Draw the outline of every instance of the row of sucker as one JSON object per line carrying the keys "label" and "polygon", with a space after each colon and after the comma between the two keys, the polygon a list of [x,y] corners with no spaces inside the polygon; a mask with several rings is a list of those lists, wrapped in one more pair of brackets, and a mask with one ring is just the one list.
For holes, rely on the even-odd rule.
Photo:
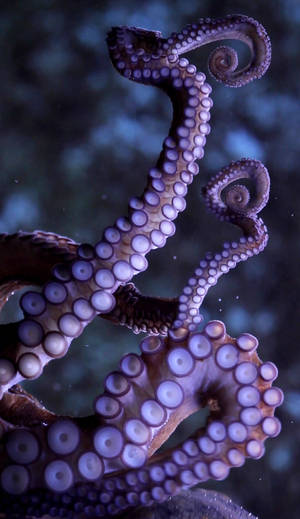
{"label": "row of sucker", "polygon": [[[120,285],[128,282],[136,274],[145,270],[148,264],[145,256],[150,250],[164,246],[167,238],[175,233],[174,218],[185,209],[185,196],[189,185],[199,170],[195,160],[202,158],[206,137],[210,130],[208,121],[210,117],[209,112],[212,102],[209,96],[211,88],[205,81],[205,76],[183,58],[168,68],[166,58],[153,51],[153,55],[141,62],[145,70],[153,71],[153,77],[142,76],[138,81],[160,87],[167,93],[173,102],[174,110],[173,122],[156,167],[150,170],[147,185],[142,197],[131,199],[129,203],[129,217],[117,219],[115,225],[105,229],[102,240],[94,246],[83,244],[77,251],[77,257],[74,261],[58,264],[53,270],[53,277],[43,288],[41,292],[30,291],[23,295],[20,303],[25,316],[18,329],[18,343],[16,348],[2,348],[0,362],[0,396],[13,385],[24,379],[33,379],[39,377],[45,365],[51,360],[65,355],[73,339],[81,334],[84,328],[98,314],[111,312],[116,304],[114,293]],[[108,42],[110,54],[119,72],[123,73],[115,56],[121,52],[126,63],[135,71],[136,65],[132,60],[133,48],[128,49],[120,29],[116,29],[109,34]],[[136,30],[127,31],[129,38],[136,38]]]}
{"label": "row of sucker", "polygon": [[209,70],[215,79],[230,87],[238,87],[243,86],[252,81],[259,78],[265,73],[271,62],[271,45],[270,40],[264,27],[256,20],[250,17],[239,15],[229,15],[220,19],[202,18],[196,23],[187,25],[183,30],[178,33],[172,33],[170,37],[163,43],[162,48],[168,53],[168,57],[171,62],[177,60],[179,55],[196,48],[200,45],[211,43],[216,41],[228,39],[237,39],[245,43],[248,47],[251,54],[251,58],[248,64],[242,70],[237,70],[238,62],[238,57],[236,51],[232,48],[225,46],[220,46],[213,50],[209,58]]}
{"label": "row of sucker", "polygon": [[[237,241],[225,242],[222,251],[214,254],[208,252],[205,258],[201,261],[179,297],[179,301],[177,317],[172,326],[179,333],[181,327],[194,330],[203,317],[199,313],[199,309],[208,290],[215,285],[220,277],[231,269],[235,268],[238,263],[260,253],[265,247],[268,241],[268,231],[262,219],[257,217],[257,213],[263,209],[268,201],[270,184],[268,171],[260,161],[249,159],[241,159],[230,164],[222,169],[208,184],[203,191],[207,208],[222,221],[227,221],[240,227],[244,235]],[[254,183],[255,193],[252,198],[246,185],[232,183],[242,179],[247,179]],[[220,198],[225,190],[224,200]]]}
{"label": "row of sucker", "polygon": [[[104,231],[102,240],[94,246],[84,245],[78,249],[78,258],[70,264],[66,263],[55,267],[52,280],[47,283],[42,292],[31,291],[23,296],[21,304],[25,317],[18,330],[19,341],[16,348],[2,347],[0,362],[0,396],[13,385],[24,379],[37,378],[50,360],[65,355],[72,341],[97,314],[110,312],[115,306],[115,299],[113,294],[120,285],[129,281],[133,276],[147,268],[146,254],[152,249],[163,247],[168,237],[174,235],[175,227],[173,221],[185,207],[185,196],[188,186],[199,169],[195,161],[203,157],[206,135],[210,132],[209,113],[212,102],[209,96],[211,88],[205,81],[205,77],[185,58],[179,58],[179,54],[221,38],[234,37],[241,39],[250,46],[254,57],[248,67],[229,82],[222,77],[226,84],[240,86],[252,78],[257,78],[264,73],[270,62],[270,47],[268,38],[262,26],[252,19],[241,16],[232,16],[216,22],[203,20],[166,40],[161,37],[160,33],[125,27],[114,28],[108,35],[108,46],[112,61],[118,71],[125,77],[141,83],[154,85],[164,90],[173,102],[174,114],[169,135],[166,139],[156,167],[150,170],[147,186],[141,198],[132,198],[129,203],[129,216],[119,218],[114,225]],[[230,66],[228,60],[222,59],[222,67]],[[216,75],[215,68],[211,64],[211,68]]]}
{"label": "row of sucker", "polygon": [[[86,507],[92,507],[95,516],[112,515],[129,506],[146,505],[173,495],[182,489],[210,479],[223,480],[231,468],[241,466],[247,457],[258,459],[264,454],[264,439],[276,436],[280,431],[280,424],[273,411],[282,403],[282,391],[271,384],[277,376],[277,368],[272,362],[261,362],[256,352],[258,341],[252,334],[243,333],[236,339],[229,337],[222,321],[210,321],[201,332],[188,332],[179,339],[170,334],[167,338],[148,336],[140,343],[141,354],[127,354],[121,359],[119,371],[108,374],[105,383],[105,391],[95,399],[95,415],[88,428],[80,419],[58,418],[50,425],[37,425],[30,428],[19,428],[5,433],[1,458],[0,484],[3,491],[13,496],[16,514],[24,505],[23,492],[29,495],[26,512],[29,516],[34,496],[38,504],[39,488],[41,480],[49,490],[48,510],[43,507],[43,513],[49,513],[56,499],[61,503],[67,499],[80,502],[83,514]],[[183,419],[213,401],[206,425],[200,428],[175,449],[152,456],[162,442],[168,429],[168,436]],[[85,483],[95,497],[86,505],[81,488]],[[0,511],[7,512],[5,500]]]}

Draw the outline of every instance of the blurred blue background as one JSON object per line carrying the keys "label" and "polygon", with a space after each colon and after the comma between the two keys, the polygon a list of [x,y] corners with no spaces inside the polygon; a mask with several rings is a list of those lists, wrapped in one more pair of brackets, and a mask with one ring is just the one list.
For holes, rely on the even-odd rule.
{"label": "blurred blue background", "polygon": [[[200,17],[218,17],[232,13],[242,13],[258,19],[266,28],[272,40],[273,56],[271,67],[262,79],[240,89],[230,89],[208,78],[213,88],[212,131],[208,139],[205,158],[200,161],[200,173],[187,196],[187,209],[178,219],[176,236],[168,240],[166,247],[150,254],[148,271],[135,280],[145,294],[176,297],[205,251],[218,251],[224,241],[239,234],[228,225],[220,225],[202,206],[201,188],[218,169],[234,159],[247,156],[262,160],[269,169],[272,183],[270,202],[262,214],[270,231],[270,241],[264,253],[240,266],[222,279],[206,298],[203,310],[206,318],[224,319],[232,336],[247,330],[260,338],[259,353],[262,359],[274,361],[280,367],[278,384],[285,392],[285,402],[276,415],[282,420],[283,430],[278,438],[267,442],[266,454],[260,461],[248,461],[243,468],[232,470],[227,481],[205,485],[228,494],[261,519],[300,519],[300,502],[299,441],[300,437],[299,258],[300,245],[299,224],[300,177],[299,172],[299,130],[300,4],[298,0],[208,0],[184,2],[180,0],[79,1],[28,0],[2,3],[0,9],[1,78],[0,83],[1,116],[0,121],[0,232],[42,229],[67,235],[78,241],[97,242],[103,228],[125,213],[129,197],[142,193],[148,169],[154,165],[171,120],[171,105],[165,95],[156,89],[135,84],[119,76],[110,63],[105,42],[105,34],[112,25],[134,25],[162,31],[165,36]],[[62,414],[83,415],[91,412],[94,397],[101,392],[104,376],[117,367],[120,356],[126,352],[137,351],[141,337],[97,318],[74,343],[67,357],[49,365],[40,379],[26,386],[52,410]],[[1,315],[1,323],[20,318],[16,295],[9,301]],[[207,58],[214,45],[191,52],[189,59],[205,72]],[[182,440],[196,424],[182,425],[175,440]],[[244,61],[248,57],[242,44],[235,44]]]}

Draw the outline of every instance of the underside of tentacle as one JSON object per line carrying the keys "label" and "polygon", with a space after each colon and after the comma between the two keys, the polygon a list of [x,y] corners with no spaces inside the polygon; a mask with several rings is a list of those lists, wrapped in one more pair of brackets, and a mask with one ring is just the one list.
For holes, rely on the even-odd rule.
{"label": "underside of tentacle", "polygon": [[[233,162],[221,170],[209,183],[203,190],[207,207],[219,220],[232,223],[237,226],[243,231],[243,235],[238,242],[225,243],[222,250],[216,254],[208,253],[200,262],[192,277],[188,281],[179,298],[178,315],[172,326],[174,334],[181,334],[180,328],[194,330],[201,320],[199,309],[209,289],[214,286],[222,275],[228,273],[230,269],[235,268],[238,263],[260,253],[266,246],[268,239],[268,231],[262,220],[256,216],[264,207],[268,201],[270,183],[268,171],[261,162],[250,159],[242,159],[239,161]],[[239,180],[249,180],[254,184],[255,192],[251,197],[248,188],[244,185],[233,183]],[[223,190],[225,194],[222,200]]]}
{"label": "underside of tentacle", "polygon": [[[31,291],[22,296],[21,304],[25,319],[18,325],[18,343],[3,346],[0,361],[2,368],[1,393],[25,379],[38,377],[49,360],[66,355],[73,338],[81,334],[84,328],[96,315],[110,313],[116,306],[115,293],[119,287],[147,268],[146,254],[152,249],[163,247],[168,237],[174,235],[175,227],[173,221],[184,208],[187,187],[199,170],[196,160],[203,156],[206,137],[210,131],[209,121],[212,102],[209,96],[211,88],[205,81],[205,76],[184,58],[178,58],[180,54],[217,39],[218,31],[221,38],[236,37],[247,42],[256,56],[248,71],[240,74],[243,79],[233,85],[238,87],[246,82],[243,77],[252,78],[261,76],[269,65],[268,39],[261,25],[240,15],[213,22],[203,21],[166,40],[162,38],[160,33],[125,27],[115,28],[109,33],[107,41],[112,62],[120,73],[131,80],[159,87],[170,97],[174,110],[172,124],[155,168],[150,170],[147,184],[142,197],[130,199],[128,216],[117,219],[114,225],[105,230],[101,241],[94,246],[82,245],[76,250],[76,259],[56,265],[42,292]],[[4,295],[18,285],[4,285]],[[165,332],[164,325],[159,324],[155,329]],[[65,244],[70,248],[72,244],[65,239]]]}
{"label": "underside of tentacle", "polygon": [[[210,478],[220,480],[226,478],[231,467],[242,466],[246,457],[259,458],[263,455],[265,438],[276,436],[280,431],[280,424],[274,416],[274,410],[282,401],[282,391],[271,386],[278,373],[276,367],[270,362],[262,363],[256,352],[258,341],[253,335],[243,333],[235,340],[228,335],[222,321],[212,321],[205,326],[202,332],[188,333],[180,339],[170,336],[165,339],[148,336],[140,345],[142,355],[128,354],[120,360],[120,371],[111,373],[106,379],[104,392],[95,399],[95,416],[76,419],[61,417],[50,423],[38,424],[12,430],[7,429],[1,455],[3,466],[0,477],[2,487],[6,492],[0,506],[0,511],[6,512],[14,503],[14,513],[48,513],[55,507],[59,516],[66,504],[77,513],[87,513],[88,509],[101,517],[117,513],[131,506],[148,505]],[[183,419],[206,405],[211,411],[206,425],[193,432],[188,439],[174,449],[153,455]],[[39,488],[38,481],[46,481],[48,491]]]}
{"label": "underside of tentacle", "polygon": [[[32,233],[19,232],[11,235],[7,234],[0,235],[0,255],[1,259],[0,284],[0,311],[11,295],[27,285],[42,286],[48,280],[55,265],[62,262],[72,262],[76,257],[76,251],[80,245],[69,238],[52,233],[40,231],[36,231]],[[136,333],[142,332],[165,335],[175,317],[178,304],[178,298],[171,299],[147,296],[142,295],[132,282],[120,286],[115,293],[116,305],[112,311],[106,314],[100,314],[100,316],[118,325],[123,325],[131,329]],[[0,332],[4,343],[14,327],[0,326]]]}

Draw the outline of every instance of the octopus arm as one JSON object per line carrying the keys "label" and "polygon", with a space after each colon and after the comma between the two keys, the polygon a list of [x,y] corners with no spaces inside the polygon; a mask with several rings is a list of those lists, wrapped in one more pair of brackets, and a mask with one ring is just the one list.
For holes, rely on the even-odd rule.
{"label": "octopus arm", "polygon": [[166,40],[164,45],[168,48],[168,52],[176,56],[187,52],[206,44],[227,39],[238,40],[245,43],[248,47],[250,52],[250,59],[248,65],[237,71],[238,63],[238,57],[235,50],[226,46],[221,46],[217,48],[211,53],[208,64],[210,72],[214,78],[228,86],[235,87],[243,86],[253,80],[259,78],[265,73],[269,66],[271,61],[271,43],[264,27],[258,22],[250,17],[242,15],[229,15],[223,18],[215,19],[207,18],[198,20],[198,23],[188,25],[179,33],[173,33],[170,39]]}
{"label": "octopus arm", "polygon": [[[63,261],[71,261],[75,259],[79,244],[69,238],[53,233],[41,231],[36,231],[29,233],[20,231],[14,234],[0,234],[0,255],[2,261],[0,275],[0,311],[12,294],[28,285],[41,286],[50,279],[52,270],[55,265]],[[133,283],[125,283],[115,292],[116,306],[109,314],[100,314],[100,316],[118,325],[124,325],[136,333],[144,332],[165,335],[175,317],[178,303],[177,298],[171,299],[146,296],[142,295]],[[16,325],[10,326],[0,325],[0,331],[3,342],[7,342],[7,338],[16,329]]]}
{"label": "octopus arm", "polygon": [[[172,326],[174,334],[179,334],[186,328],[193,330],[203,318],[198,312],[208,291],[222,275],[227,273],[240,262],[260,253],[265,247],[268,241],[268,231],[262,219],[256,215],[264,208],[268,200],[270,183],[268,171],[260,161],[249,159],[243,159],[233,162],[221,170],[209,183],[203,190],[207,207],[219,220],[231,223],[239,227],[244,235],[237,241],[224,243],[222,251],[214,254],[207,253],[184,288],[179,298],[178,315]],[[255,192],[252,198],[246,185],[234,183],[242,179],[254,182]]]}
{"label": "octopus arm", "polygon": [[27,285],[40,285],[46,281],[51,275],[51,269],[56,263],[69,260],[76,254],[77,244],[69,238],[48,232],[40,231],[35,231],[31,233],[21,231],[13,234],[0,234],[0,253],[1,259],[0,282],[0,311],[11,295],[16,291]]}
{"label": "octopus arm", "polygon": [[4,429],[8,429],[8,425],[13,427],[18,426],[25,426],[29,427],[39,423],[51,423],[56,417],[56,415],[45,408],[34,396],[29,393],[20,385],[14,385],[9,391],[5,393],[0,401],[0,430],[1,428],[1,421],[7,421],[6,427],[2,424]]}
{"label": "octopus arm", "polygon": [[[177,300],[157,300],[143,296],[129,283],[134,275],[146,270],[148,263],[145,257],[151,250],[163,247],[167,239],[175,233],[174,219],[184,210],[187,190],[199,168],[196,161],[203,157],[206,138],[210,131],[211,88],[205,81],[205,76],[179,55],[216,39],[238,38],[249,46],[252,55],[249,65],[237,72],[237,55],[223,47],[215,50],[208,65],[215,77],[230,86],[240,86],[264,74],[270,60],[270,44],[264,29],[259,23],[245,16],[234,15],[218,20],[204,19],[165,40],[159,32],[127,27],[114,28],[109,34],[107,41],[112,62],[120,74],[131,80],[160,88],[169,96],[174,108],[172,124],[155,167],[150,170],[144,194],[129,201],[129,213],[104,230],[101,240],[93,246],[37,231],[23,248],[12,247],[15,237],[2,236],[6,257],[0,282],[3,290],[2,305],[12,290],[33,279],[38,285],[46,282],[40,292],[28,291],[21,297],[20,306],[24,314],[23,322],[3,325],[0,365],[0,438],[0,514],[17,517],[40,517],[44,515],[81,519],[90,516],[104,517],[123,513],[126,508],[136,508],[162,502],[188,488],[211,479],[224,480],[232,467],[242,466],[246,458],[259,459],[264,453],[264,440],[279,435],[281,425],[273,413],[283,400],[282,390],[271,385],[278,375],[274,363],[261,361],[256,352],[258,340],[248,332],[232,338],[221,321],[209,321],[201,331],[196,328],[201,319],[199,309],[210,286],[238,263],[263,250],[268,238],[267,230],[258,214],[268,200],[269,180],[267,171],[259,161],[244,159],[225,168],[204,189],[206,205],[222,221],[227,221],[240,227],[244,235],[239,241],[225,244],[222,252],[215,255],[207,254]],[[33,397],[16,385],[21,380],[38,378],[47,363],[66,354],[71,343],[96,316],[110,313],[113,320],[131,326],[135,333],[148,327],[151,333],[140,344],[141,354],[128,353],[120,359],[119,369],[106,376],[103,392],[94,400],[94,415],[80,418],[52,415]],[[173,449],[158,451],[181,421],[205,407],[210,411],[204,427],[200,423],[187,439]],[[198,501],[198,512],[208,519],[223,519],[244,514],[219,495],[211,496],[205,494]],[[256,193],[252,198],[246,187],[234,182],[245,178],[255,183]],[[24,261],[23,279],[16,274],[20,266],[10,265],[11,252],[16,252],[15,263]],[[34,273],[34,265],[41,253],[43,266]],[[49,264],[50,251],[55,255],[55,266]]]}
{"label": "octopus arm", "polygon": [[[143,195],[130,199],[128,216],[118,218],[114,224],[104,230],[101,240],[93,246],[84,244],[78,247],[75,260],[69,261],[64,260],[53,269],[53,278],[43,286],[42,292],[29,291],[22,296],[20,303],[25,318],[18,325],[18,341],[13,348],[6,343],[2,348],[0,362],[1,396],[13,386],[25,379],[31,379],[39,377],[47,363],[66,354],[72,342],[97,315],[109,313],[116,307],[116,299],[114,295],[118,288],[131,280],[133,276],[147,269],[148,263],[145,256],[152,250],[163,247],[167,239],[175,233],[174,219],[186,208],[185,198],[188,187],[199,170],[197,160],[203,157],[206,138],[210,131],[211,87],[205,81],[205,76],[185,58],[179,59],[179,55],[214,39],[217,33],[223,38],[242,33],[246,41],[258,41],[265,52],[259,51],[248,69],[236,76],[234,72],[228,72],[227,61],[223,58],[217,61],[221,68],[226,64],[225,83],[237,86],[263,74],[268,65],[269,52],[268,39],[262,26],[247,17],[232,16],[222,21],[201,21],[178,34],[178,43],[175,35],[165,41],[159,33],[134,28],[120,27],[110,30],[107,40],[111,60],[120,74],[133,81],[161,88],[169,97],[173,105],[173,118],[170,129],[155,167],[150,170]],[[218,69],[211,59],[211,70]],[[13,287],[6,285],[6,293]]]}

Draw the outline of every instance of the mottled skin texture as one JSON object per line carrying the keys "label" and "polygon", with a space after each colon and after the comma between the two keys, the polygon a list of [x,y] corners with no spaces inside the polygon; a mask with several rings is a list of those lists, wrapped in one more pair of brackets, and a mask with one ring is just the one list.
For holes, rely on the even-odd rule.
{"label": "mottled skin texture", "polygon": [[[129,201],[129,214],[104,231],[102,239],[94,246],[86,244],[78,245],[68,238],[41,231],[0,236],[1,269],[0,278],[0,303],[2,307],[12,293],[27,284],[41,286],[41,291],[29,291],[23,295],[20,304],[25,316],[21,322],[1,326],[0,375],[0,513],[17,517],[102,517],[119,514],[129,507],[139,507],[165,501],[169,497],[210,478],[224,480],[231,467],[241,466],[247,457],[258,458],[263,455],[265,438],[277,436],[281,428],[273,412],[282,401],[282,391],[271,386],[278,373],[272,362],[262,363],[256,352],[258,339],[243,332],[234,340],[221,321],[212,321],[199,330],[202,319],[199,309],[209,288],[238,263],[262,251],[268,240],[267,229],[258,214],[269,200],[269,178],[267,170],[259,161],[244,158],[222,169],[203,191],[207,207],[221,220],[236,224],[244,233],[238,242],[225,243],[220,253],[205,255],[177,300],[144,297],[130,281],[134,275],[148,268],[145,256],[151,249],[160,248],[175,231],[174,218],[185,209],[187,187],[199,170],[196,160],[202,158],[206,137],[210,131],[211,88],[193,65],[179,55],[207,43],[221,39],[236,38],[246,43],[251,51],[250,63],[238,72],[236,53],[226,47],[220,47],[211,54],[208,67],[215,78],[229,86],[238,87],[262,76],[270,64],[271,46],[264,28],[252,18],[234,15],[221,20],[202,20],[165,39],[157,32],[125,27],[114,28],[108,35],[110,57],[117,70],[126,78],[161,88],[171,99],[174,108],[172,124],[155,168],[151,169],[143,196]],[[98,315],[129,327],[136,333],[143,331],[150,333],[141,343],[141,355],[128,354],[120,360],[120,370],[107,376],[104,393],[95,399],[95,415],[82,418],[58,417],[41,406],[38,401],[17,384],[23,380],[37,378],[48,361],[65,356],[72,341]],[[210,412],[207,423],[174,449],[156,453],[180,422],[202,407],[208,407]],[[199,513],[208,518],[231,517],[230,504],[218,494],[213,498],[203,494],[199,499]],[[254,183],[255,193],[252,198],[245,185],[232,184],[245,178]]]}

